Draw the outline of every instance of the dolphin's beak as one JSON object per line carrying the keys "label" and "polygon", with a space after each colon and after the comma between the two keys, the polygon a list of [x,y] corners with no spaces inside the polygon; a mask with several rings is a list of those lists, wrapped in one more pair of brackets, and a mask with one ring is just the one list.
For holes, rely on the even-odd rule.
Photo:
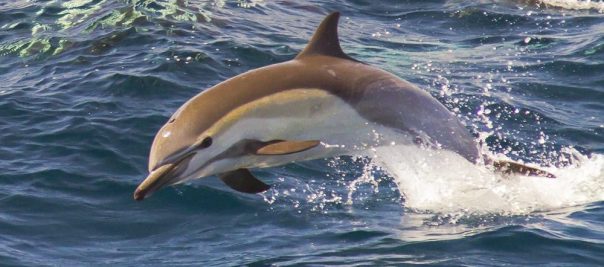
{"label": "dolphin's beak", "polygon": [[150,173],[136,189],[133,196],[135,200],[139,201],[150,195],[161,188],[168,185],[174,184],[178,182],[183,178],[180,176],[186,167],[189,161],[195,153],[192,153],[177,162],[173,163],[169,163],[161,166]]}
{"label": "dolphin's beak", "polygon": [[173,164],[167,164],[162,166],[151,172],[137,188],[134,193],[134,199],[138,201],[143,200],[146,196],[151,194],[167,184],[170,180],[167,174],[176,166]]}

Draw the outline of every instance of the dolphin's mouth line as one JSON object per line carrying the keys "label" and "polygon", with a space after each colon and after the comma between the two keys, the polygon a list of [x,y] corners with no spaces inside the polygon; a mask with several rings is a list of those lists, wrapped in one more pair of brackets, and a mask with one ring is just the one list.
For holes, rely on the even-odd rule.
{"label": "dolphin's mouth line", "polygon": [[161,188],[172,183],[175,179],[179,178],[179,176],[185,169],[182,168],[183,162],[190,160],[197,152],[191,152],[181,158],[177,161],[173,163],[164,164],[154,169],[140,184],[135,191],[133,196],[135,200],[143,200],[147,196],[151,194]]}
{"label": "dolphin's mouth line", "polygon": [[171,164],[178,165],[184,159],[191,156],[191,154],[197,153],[193,151],[197,150],[202,145],[203,139],[197,141],[192,145],[186,148],[180,150],[167,157],[163,160],[157,163],[156,166],[150,171],[152,172],[156,170],[165,165]]}
{"label": "dolphin's mouth line", "polygon": [[189,147],[182,150],[172,154],[172,155],[157,163],[155,167],[150,171],[153,172],[157,170],[163,166],[171,164],[174,165],[178,165],[183,159],[188,157],[195,153],[191,151],[195,150],[195,147]]}

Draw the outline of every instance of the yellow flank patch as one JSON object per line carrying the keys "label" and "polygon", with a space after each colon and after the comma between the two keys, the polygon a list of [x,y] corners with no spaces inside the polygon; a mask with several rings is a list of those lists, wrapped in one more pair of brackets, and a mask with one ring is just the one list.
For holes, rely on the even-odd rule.
{"label": "yellow flank patch", "polygon": [[207,135],[214,136],[225,131],[231,127],[236,123],[247,118],[264,118],[287,117],[310,117],[319,112],[325,107],[327,107],[336,102],[341,100],[335,96],[323,90],[317,89],[296,89],[288,90],[266,96],[243,105],[233,110],[215,123],[206,131]]}

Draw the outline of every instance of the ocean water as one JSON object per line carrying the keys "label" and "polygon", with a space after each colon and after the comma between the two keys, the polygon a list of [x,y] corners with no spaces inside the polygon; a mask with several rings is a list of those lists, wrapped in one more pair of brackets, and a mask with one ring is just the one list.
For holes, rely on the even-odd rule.
{"label": "ocean water", "polygon": [[[54,1],[18,0],[0,2],[0,266],[237,266],[383,266],[420,265],[449,266],[532,265],[567,266],[604,266],[604,2],[571,0],[391,1],[272,1],[88,0]],[[395,147],[380,148],[357,155],[311,161],[253,171],[273,188],[261,195],[245,195],[233,191],[213,177],[161,190],[143,202],[134,202],[132,192],[147,173],[147,156],[155,132],[181,104],[204,89],[247,70],[289,60],[301,50],[324,15],[336,10],[342,13],[339,30],[343,49],[353,57],[391,72],[422,87],[457,114],[479,141],[489,145],[487,153],[544,167],[559,177],[555,179],[516,176],[504,177],[468,163],[454,155]]]}

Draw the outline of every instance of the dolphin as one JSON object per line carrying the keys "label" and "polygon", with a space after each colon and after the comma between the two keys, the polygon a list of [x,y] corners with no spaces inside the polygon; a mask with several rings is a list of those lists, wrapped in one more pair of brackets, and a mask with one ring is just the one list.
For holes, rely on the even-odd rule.
{"label": "dolphin", "polygon": [[251,70],[222,82],[198,94],[181,106],[155,136],[150,153],[148,165],[149,175],[134,191],[134,199],[142,200],[162,187],[216,174],[227,186],[240,192],[257,193],[267,190],[269,186],[254,176],[248,169],[276,166],[294,162],[349,154],[395,142],[451,151],[476,164],[489,164],[504,172],[519,172],[531,175],[554,177],[547,172],[517,163],[486,159],[481,153],[478,144],[457,117],[428,93],[392,74],[354,59],[341,50],[337,32],[339,13],[334,11],[324,19],[305,48],[293,60]]}

